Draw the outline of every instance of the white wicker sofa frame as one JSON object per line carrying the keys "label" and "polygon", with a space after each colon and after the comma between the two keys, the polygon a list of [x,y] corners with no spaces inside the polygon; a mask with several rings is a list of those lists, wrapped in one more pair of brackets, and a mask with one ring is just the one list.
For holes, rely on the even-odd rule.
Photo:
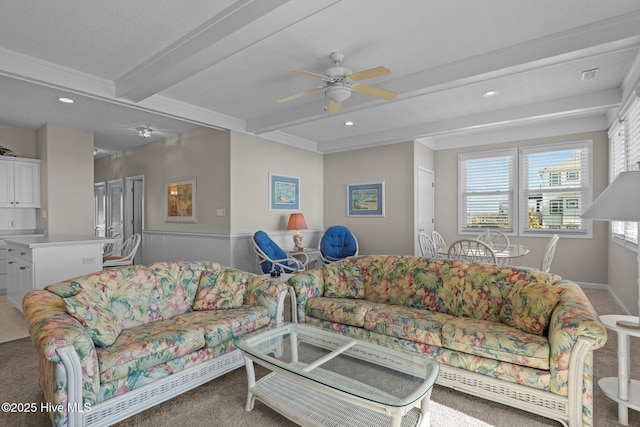
{"label": "white wicker sofa frame", "polygon": [[[582,290],[574,283],[540,271],[477,263],[416,257],[371,255],[349,258],[340,262],[293,276],[287,283],[295,296],[297,321],[332,330],[343,334],[435,358],[441,364],[437,384],[559,421],[562,425],[572,427],[591,426],[593,406],[593,351],[606,343],[606,330]],[[550,316],[546,332],[537,339],[541,346],[548,348],[549,368],[533,368],[529,362],[516,359],[521,346],[536,338],[532,335],[515,330],[499,321],[478,319],[473,316],[487,313],[486,307],[506,307],[498,299],[513,288],[512,277],[523,277],[525,282],[545,281],[545,286],[562,289]],[[498,344],[489,341],[476,344],[478,351],[453,346],[466,338],[450,334],[462,330],[471,339],[493,335]],[[352,275],[360,276],[364,293],[336,296],[335,291],[341,286],[346,289],[358,282]],[[509,345],[515,346],[508,355],[492,357],[488,352],[495,348],[507,349]],[[418,301],[421,297],[435,304],[430,309]],[[442,304],[450,296],[457,306]],[[473,311],[472,304],[478,304],[482,312]],[[509,343],[509,335],[517,338]],[[522,336],[524,344],[517,344]],[[464,300],[455,300],[457,294]],[[445,344],[445,331],[449,340]]]}
{"label": "white wicker sofa frame", "polygon": [[[283,321],[286,286],[269,278],[207,262],[174,261],[157,263],[146,266],[129,266],[106,270],[55,284],[27,294],[23,301],[24,312],[30,325],[30,336],[36,347],[40,368],[40,384],[45,400],[52,408],[51,417],[55,427],[109,426],[245,365],[244,360],[235,344],[243,335],[263,328],[279,326]],[[90,327],[69,313],[68,298],[79,300],[81,295],[96,294],[95,287],[104,288],[104,303],[112,302],[112,317],[124,316],[129,323],[110,346],[102,347]],[[236,306],[201,306],[203,281],[207,290],[218,286],[242,283],[240,294],[223,287],[226,295],[234,294],[238,297]],[[131,325],[137,314],[152,312],[153,320]],[[105,374],[103,356],[118,362]],[[135,353],[137,343],[150,350],[149,354]],[[167,348],[151,348],[154,342],[169,343]],[[220,301],[217,293],[210,302]],[[170,355],[159,360],[165,350]],[[129,362],[122,355],[135,358]],[[152,302],[153,306],[144,306],[144,302]],[[169,353],[180,348],[182,353]],[[125,308],[116,312],[116,306]],[[189,341],[185,337],[197,337]]]}

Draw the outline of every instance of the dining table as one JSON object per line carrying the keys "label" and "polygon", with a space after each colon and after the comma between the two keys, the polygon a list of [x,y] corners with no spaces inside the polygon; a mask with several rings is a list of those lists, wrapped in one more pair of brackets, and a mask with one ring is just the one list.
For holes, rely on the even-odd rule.
{"label": "dining table", "polygon": [[[498,251],[493,251],[499,264],[506,265],[504,264],[509,264],[512,259],[524,256],[530,252],[529,247],[521,244],[516,244],[510,243],[507,247]],[[438,255],[443,258],[448,258],[448,250],[446,251],[439,251]]]}

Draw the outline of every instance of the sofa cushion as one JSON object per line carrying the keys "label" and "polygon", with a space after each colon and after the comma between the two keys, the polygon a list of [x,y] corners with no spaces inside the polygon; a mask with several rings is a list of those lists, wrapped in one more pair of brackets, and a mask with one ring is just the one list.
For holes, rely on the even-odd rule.
{"label": "sofa cushion", "polygon": [[326,298],[325,297],[308,299],[306,307],[306,315],[312,317],[337,323],[345,324],[360,327],[364,326],[365,315],[370,311],[384,307],[384,305],[364,300],[357,300],[345,298]]}
{"label": "sofa cushion", "polygon": [[187,354],[191,353],[205,346],[204,335],[200,329],[195,327],[188,327],[172,320],[168,319],[123,330],[119,337],[109,348],[97,349],[100,373],[100,380],[104,383],[125,377],[132,372],[145,370]]}
{"label": "sofa cushion", "polygon": [[47,287],[48,290],[63,297],[67,312],[81,323],[89,332],[96,345],[103,347],[111,345],[115,340],[122,329],[156,321],[161,319],[158,307],[159,298],[156,281],[144,266],[129,266],[116,269],[103,271],[79,277],[71,280]]}
{"label": "sofa cushion", "polygon": [[371,331],[386,335],[410,340],[414,342],[427,344],[442,347],[441,332],[442,325],[455,317],[438,312],[393,305],[366,312],[364,328]]}
{"label": "sofa cushion", "polygon": [[193,306],[193,310],[202,310],[231,309],[240,307],[243,303],[247,274],[238,270],[225,269],[219,272],[209,272],[202,274],[199,283],[198,288]]}
{"label": "sofa cushion", "polygon": [[73,297],[64,298],[64,300],[67,312],[82,324],[85,329],[89,332],[94,343],[100,347],[107,347],[113,344],[123,329],[122,322],[106,307],[107,303],[96,298],[85,292],[83,292]]}
{"label": "sofa cushion", "polygon": [[268,308],[260,306],[244,306],[240,308],[225,310],[201,311],[194,311],[175,316],[171,319],[185,328],[198,328],[204,335],[207,347],[214,347],[229,340],[236,339],[269,324],[270,318]]}
{"label": "sofa cushion", "polygon": [[551,315],[564,289],[556,286],[540,283],[523,281],[514,284],[508,295],[501,313],[501,321],[505,324],[533,334],[541,335],[545,333]]}
{"label": "sofa cushion", "polygon": [[524,280],[527,275],[522,271],[515,268],[485,263],[469,263],[466,269],[466,278],[460,290],[456,306],[453,311],[456,316],[488,321],[500,322],[501,311],[513,283],[519,280]]}
{"label": "sofa cushion", "polygon": [[163,318],[169,318],[174,316],[191,310],[198,286],[201,275],[206,271],[219,271],[222,269],[218,263],[201,261],[200,262],[178,261],[172,262],[159,262],[149,265],[149,269],[157,278],[160,297],[159,308]]}
{"label": "sofa cushion", "polygon": [[550,348],[548,340],[544,337],[528,333],[501,323],[464,318],[455,318],[442,326],[442,340],[444,348],[484,357],[504,362],[512,363],[533,368],[548,370],[550,366],[549,362]]}
{"label": "sofa cushion", "polygon": [[334,264],[327,264],[323,266],[324,284],[324,297],[362,299],[365,294],[360,266],[350,264],[338,265]]}
{"label": "sofa cushion", "polygon": [[467,263],[460,261],[441,259],[431,259],[419,257],[401,257],[396,264],[390,289],[390,304],[399,305],[443,313],[451,313],[457,304],[458,296],[465,280]]}
{"label": "sofa cushion", "polygon": [[375,255],[371,256],[349,258],[345,261],[340,262],[339,265],[343,265],[351,263],[359,266],[361,270],[363,278],[363,283],[365,290],[365,299],[370,301],[388,303],[390,296],[390,289],[398,257],[386,255]]}

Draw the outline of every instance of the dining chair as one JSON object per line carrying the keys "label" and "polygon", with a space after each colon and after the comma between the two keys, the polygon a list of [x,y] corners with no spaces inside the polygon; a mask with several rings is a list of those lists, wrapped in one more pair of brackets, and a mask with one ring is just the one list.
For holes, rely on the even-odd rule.
{"label": "dining chair", "polygon": [[551,238],[547,245],[541,264],[540,270],[545,272],[549,272],[559,238],[558,234],[554,234]]}
{"label": "dining chair", "polygon": [[451,259],[455,259],[472,262],[481,262],[497,264],[497,259],[494,251],[490,246],[483,242],[476,239],[461,239],[453,243],[452,243],[448,250],[447,257]]}
{"label": "dining chair", "polygon": [[495,252],[500,252],[506,249],[510,244],[508,236],[504,233],[500,231],[488,229],[483,233],[478,235],[476,239],[485,243],[491,247]]}
{"label": "dining chair", "polygon": [[431,234],[432,240],[434,243],[436,247],[436,252],[438,253],[442,253],[446,252],[447,248],[446,242],[440,233],[434,230],[433,230]]}
{"label": "dining chair", "polygon": [[433,258],[438,258],[438,252],[434,242],[431,236],[424,232],[420,232],[418,238],[419,236],[419,240],[420,252],[422,257]]}
{"label": "dining chair", "polygon": [[123,242],[121,246],[117,248],[117,254],[113,249],[110,253],[103,255],[103,268],[111,268],[132,265],[141,241],[141,234],[133,234]]}

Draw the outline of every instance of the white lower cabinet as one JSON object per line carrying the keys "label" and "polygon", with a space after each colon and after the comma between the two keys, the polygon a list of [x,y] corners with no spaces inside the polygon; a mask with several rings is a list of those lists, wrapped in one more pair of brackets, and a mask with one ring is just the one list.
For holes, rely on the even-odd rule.
{"label": "white lower cabinet", "polygon": [[43,238],[22,239],[22,244],[13,244],[7,239],[7,295],[9,300],[22,312],[22,298],[31,290],[42,289],[48,285],[90,273],[102,270],[102,247],[105,242],[113,242],[113,240],[100,240],[92,238],[84,240],[64,239],[51,239]]}

